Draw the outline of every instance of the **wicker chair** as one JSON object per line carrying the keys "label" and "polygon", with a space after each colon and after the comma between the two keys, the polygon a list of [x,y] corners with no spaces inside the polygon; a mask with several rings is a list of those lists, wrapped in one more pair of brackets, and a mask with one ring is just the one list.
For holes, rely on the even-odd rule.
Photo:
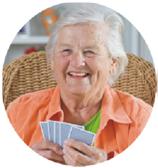
{"label": "wicker chair", "polygon": [[[6,109],[8,104],[19,96],[26,93],[52,87],[56,85],[56,83],[54,79],[50,69],[47,65],[46,61],[45,52],[36,52],[26,55],[14,61],[9,64],[4,66],[3,75],[3,100]],[[155,72],[153,66],[148,62],[143,59],[132,54],[128,54],[129,62],[128,66],[125,71],[125,72],[118,80],[113,87],[120,90],[125,91],[135,96],[140,98],[153,106],[156,89],[156,81]]]}

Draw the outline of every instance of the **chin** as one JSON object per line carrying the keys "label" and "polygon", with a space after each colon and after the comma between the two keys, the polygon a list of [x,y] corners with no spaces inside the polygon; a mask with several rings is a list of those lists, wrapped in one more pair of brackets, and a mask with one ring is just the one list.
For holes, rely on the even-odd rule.
{"label": "chin", "polygon": [[91,89],[89,88],[87,88],[83,87],[85,88],[80,87],[76,87],[74,88],[72,87],[68,89],[70,93],[74,94],[75,95],[85,95],[85,93],[89,93],[87,92]]}

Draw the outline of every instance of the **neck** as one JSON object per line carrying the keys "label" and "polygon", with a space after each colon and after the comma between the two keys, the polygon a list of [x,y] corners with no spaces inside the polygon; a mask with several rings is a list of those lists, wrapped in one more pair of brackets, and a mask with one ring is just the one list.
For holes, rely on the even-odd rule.
{"label": "neck", "polygon": [[89,104],[84,105],[83,98],[81,96],[71,95],[61,94],[61,105],[64,112],[64,121],[67,122],[77,124],[84,124],[88,121],[89,121],[92,116],[96,114],[99,109],[101,105],[101,98],[97,100],[93,100],[95,101],[89,103]]}

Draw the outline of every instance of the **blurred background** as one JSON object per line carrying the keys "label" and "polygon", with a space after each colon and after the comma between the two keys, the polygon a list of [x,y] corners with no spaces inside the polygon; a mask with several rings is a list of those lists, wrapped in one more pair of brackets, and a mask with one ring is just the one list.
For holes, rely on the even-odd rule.
{"label": "blurred background", "polygon": [[[23,26],[14,39],[8,51],[5,59],[4,64],[7,64],[16,59],[24,55],[25,54],[30,53],[34,51],[44,50],[49,36],[51,26],[54,24],[57,19],[59,14],[63,11],[66,10],[64,6],[65,5],[58,5],[47,9],[35,16]],[[138,56],[142,57],[146,60],[152,63],[153,63],[152,57],[148,48],[143,38],[139,32],[136,29],[127,19],[122,16],[121,17],[123,18],[125,27],[124,28],[123,37],[123,41],[125,49],[126,52],[135,54]]]}

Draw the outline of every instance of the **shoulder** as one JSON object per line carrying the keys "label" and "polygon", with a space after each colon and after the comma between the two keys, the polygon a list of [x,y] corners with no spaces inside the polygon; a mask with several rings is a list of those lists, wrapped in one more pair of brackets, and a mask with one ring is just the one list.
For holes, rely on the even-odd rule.
{"label": "shoulder", "polygon": [[12,105],[16,104],[19,103],[17,104],[29,103],[31,104],[35,102],[38,104],[40,104],[38,103],[48,99],[49,100],[55,89],[53,88],[48,88],[50,89],[46,89],[33,92],[24,94],[24,95],[19,96],[19,97],[9,104],[9,106]]}
{"label": "shoulder", "polygon": [[140,127],[140,129],[141,131],[144,127],[149,118],[152,111],[152,106],[142,100],[141,99],[134,96],[125,92],[120,91],[116,91],[116,95],[117,94],[122,105],[124,110],[128,116],[131,120],[134,125],[136,126],[136,125]]}
{"label": "shoulder", "polygon": [[46,89],[29,93],[23,95],[19,97],[9,104],[8,109],[7,107],[7,112],[10,119],[12,118],[21,117],[18,115],[28,115],[26,116],[37,114],[40,108],[48,108],[49,103],[53,94],[55,90],[54,88],[49,88],[51,89]]}
{"label": "shoulder", "polygon": [[127,112],[130,107],[131,109],[132,110],[137,111],[141,110],[151,112],[152,108],[152,106],[145,102],[141,99],[134,96],[126,92],[119,91],[115,91],[119,98],[122,104],[127,110]]}

